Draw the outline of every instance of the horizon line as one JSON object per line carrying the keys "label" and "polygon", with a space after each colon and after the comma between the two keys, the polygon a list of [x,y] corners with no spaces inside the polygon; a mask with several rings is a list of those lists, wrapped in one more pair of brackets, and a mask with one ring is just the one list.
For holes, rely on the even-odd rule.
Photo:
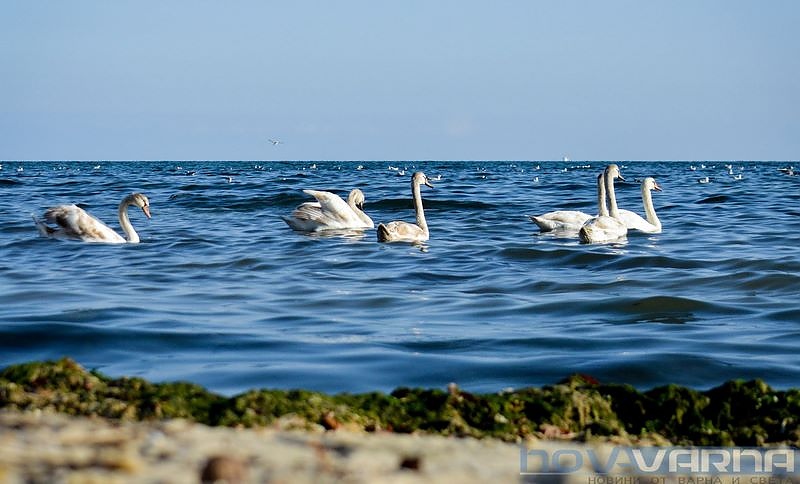
{"label": "horizon line", "polygon": [[334,159],[323,160],[319,159],[267,160],[251,159],[21,159],[17,160],[11,159],[1,159],[0,163],[58,162],[221,162],[286,163],[308,162],[323,163],[374,162],[405,162],[426,163],[449,162],[500,162],[515,163],[519,162],[558,163],[605,162],[666,162],[687,163],[732,162],[743,163],[766,162],[796,162],[800,163],[800,159],[629,159],[599,158],[597,159],[571,159],[567,160],[549,159],[342,159],[338,160]]}

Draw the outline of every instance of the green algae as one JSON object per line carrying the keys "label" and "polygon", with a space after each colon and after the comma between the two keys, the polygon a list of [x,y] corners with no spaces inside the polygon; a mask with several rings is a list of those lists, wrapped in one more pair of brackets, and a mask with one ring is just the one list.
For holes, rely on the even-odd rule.
{"label": "green algae", "polygon": [[0,372],[0,408],[5,407],[24,409],[46,409],[73,415],[94,415],[103,417],[136,420],[152,418],[185,418],[202,422],[210,421],[217,407],[225,403],[225,398],[211,393],[197,385],[182,382],[165,384],[154,384],[139,378],[128,378],[112,379],[97,372],[89,372],[72,360],[66,358],[55,362],[34,362],[11,366]]}
{"label": "green algae", "polygon": [[55,362],[34,362],[11,366],[0,371],[0,408],[22,410],[42,409],[70,414],[129,420],[183,418],[209,425],[240,426],[283,426],[334,429],[340,427],[367,431],[418,432],[464,437],[491,438],[513,441],[530,437],[560,438],[580,440],[609,439],[624,443],[649,442],[723,446],[800,445],[800,390],[775,391],[762,381],[730,381],[706,392],[668,384],[642,393],[629,385],[601,384],[588,377],[576,375],[554,385],[492,394],[472,394],[452,385],[447,390],[399,388],[391,393],[338,394],[334,395],[302,390],[254,390],[229,398],[212,393],[197,385],[185,382],[154,383],[138,378],[111,378],[95,371],[87,371],[75,362],[66,358]]}

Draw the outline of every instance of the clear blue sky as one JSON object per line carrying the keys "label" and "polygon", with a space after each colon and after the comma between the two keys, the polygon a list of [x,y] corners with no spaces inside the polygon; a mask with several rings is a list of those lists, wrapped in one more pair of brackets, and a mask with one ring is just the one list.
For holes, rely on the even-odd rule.
{"label": "clear blue sky", "polygon": [[[22,0],[0,2],[0,159],[351,160],[544,160],[561,158],[606,160],[657,159],[798,160],[800,149],[800,2],[791,0],[551,1],[410,0],[406,1],[237,1]],[[278,138],[285,143],[273,147],[266,139]]]}

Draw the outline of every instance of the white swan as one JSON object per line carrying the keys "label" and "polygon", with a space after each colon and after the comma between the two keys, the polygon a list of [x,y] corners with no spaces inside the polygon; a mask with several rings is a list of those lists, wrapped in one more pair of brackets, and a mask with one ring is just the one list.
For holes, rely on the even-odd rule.
{"label": "white swan", "polygon": [[292,212],[291,217],[281,217],[293,230],[311,232],[330,230],[359,229],[373,228],[374,224],[371,218],[363,211],[364,195],[360,189],[353,189],[350,193],[346,202],[339,196],[330,192],[306,189],[303,192],[314,197],[318,201],[303,203]]}
{"label": "white swan", "polygon": [[579,237],[582,243],[596,243],[613,241],[627,236],[627,228],[623,222],[619,219],[619,213],[615,197],[614,182],[615,177],[623,180],[618,167],[616,164],[611,164],[605,169],[604,176],[604,182],[607,194],[609,215],[602,214],[587,221],[581,228],[579,232]]}
{"label": "white swan", "polygon": [[141,208],[147,218],[151,218],[148,198],[140,193],[134,193],[125,197],[119,205],[118,214],[119,224],[126,235],[125,239],[102,222],[85,211],[75,205],[62,205],[53,207],[45,211],[43,218],[59,227],[51,227],[43,221],[33,217],[40,233],[46,237],[78,240],[86,242],[109,243],[138,243],[140,239],[130,222],[127,211],[128,206],[134,205]]}
{"label": "white swan", "polygon": [[424,213],[420,188],[422,184],[427,186],[433,188],[428,177],[422,172],[415,172],[412,176],[412,196],[414,201],[416,216],[416,224],[412,224],[404,221],[394,221],[386,224],[380,223],[377,228],[377,237],[379,242],[420,242],[429,240],[429,232]]}
{"label": "white swan", "polygon": [[653,204],[651,190],[662,191],[661,187],[658,184],[652,177],[647,177],[642,181],[641,188],[641,194],[646,220],[636,213],[629,210],[618,209],[620,218],[629,230],[636,230],[647,233],[660,233],[662,230],[662,225],[656,214]]}
{"label": "white swan", "polygon": [[[580,211],[566,210],[561,210],[546,213],[538,216],[528,216],[539,228],[541,232],[560,231],[570,231],[577,232],[588,220],[592,218],[592,215]],[[605,205],[605,196],[604,177],[602,172],[597,178],[597,188],[599,212],[601,215]]]}

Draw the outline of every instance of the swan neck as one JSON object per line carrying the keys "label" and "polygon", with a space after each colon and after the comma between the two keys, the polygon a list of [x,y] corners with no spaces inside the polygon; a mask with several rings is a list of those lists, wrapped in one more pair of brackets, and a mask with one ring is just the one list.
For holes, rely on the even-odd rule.
{"label": "swan neck", "polygon": [[604,183],[605,179],[605,176],[600,176],[597,183],[598,195],[598,214],[601,216],[609,216],[608,208],[606,202],[606,192]]}
{"label": "swan neck", "polygon": [[348,199],[348,204],[359,220],[368,225],[373,223],[370,217],[361,209],[356,205],[354,201],[352,202]]}
{"label": "swan neck", "polygon": [[413,197],[416,215],[416,222],[419,227],[422,228],[425,233],[428,234],[428,228],[424,213],[421,195],[420,183],[416,182],[412,182],[412,197]]}
{"label": "swan neck", "polygon": [[619,219],[619,214],[616,200],[615,195],[614,182],[614,178],[610,176],[606,175],[605,178],[605,182],[608,200],[609,206],[609,215],[615,219]]}
{"label": "swan neck", "polygon": [[362,212],[358,207],[354,199],[350,198],[348,198],[347,203],[350,208],[354,213],[360,217]]}
{"label": "swan neck", "polygon": [[137,233],[130,222],[127,210],[131,203],[127,198],[120,203],[118,215],[120,225],[126,236],[127,241],[130,243],[138,243],[140,240]]}
{"label": "swan neck", "polygon": [[661,227],[661,223],[659,219],[656,214],[652,199],[652,192],[643,186],[642,189],[642,195],[643,205],[646,216],[647,221],[652,225],[656,227]]}

